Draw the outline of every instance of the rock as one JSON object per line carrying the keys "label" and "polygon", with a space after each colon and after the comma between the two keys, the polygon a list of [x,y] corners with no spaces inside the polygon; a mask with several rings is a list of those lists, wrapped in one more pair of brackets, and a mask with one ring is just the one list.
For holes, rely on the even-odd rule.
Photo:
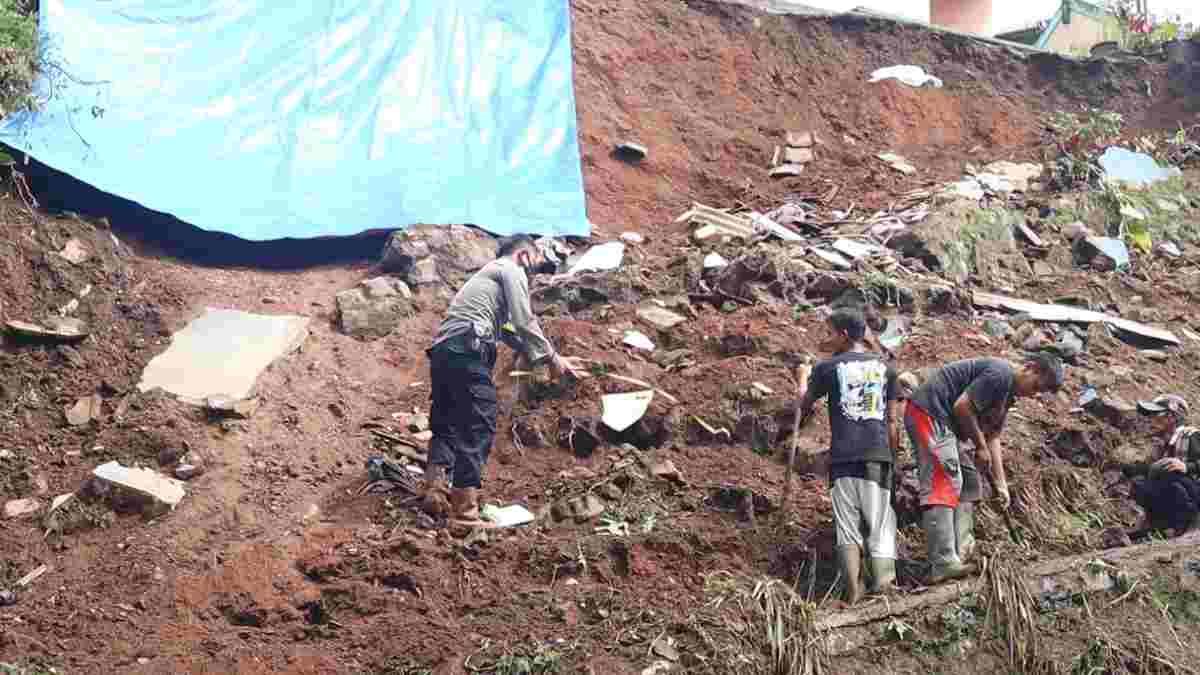
{"label": "rock", "polygon": [[1088,236],[1077,239],[1073,246],[1073,252],[1077,264],[1090,266],[1096,271],[1112,271],[1129,266],[1130,258],[1128,248],[1122,240],[1113,238]]}
{"label": "rock", "polygon": [[623,242],[633,245],[638,245],[645,242],[645,237],[639,233],[629,231],[627,232],[623,232],[618,238]]}
{"label": "rock", "polygon": [[1161,257],[1173,259],[1183,256],[1182,252],[1174,242],[1166,241],[1156,243],[1153,249],[1153,251]]}
{"label": "rock", "polygon": [[617,144],[614,150],[614,156],[623,161],[634,162],[638,162],[644,159],[648,156],[648,149],[643,145],[633,142],[625,141]]}
{"label": "rock", "polygon": [[570,313],[583,311],[597,305],[614,304],[632,304],[641,299],[640,292],[629,284],[620,273],[610,272],[577,274],[565,279],[558,279],[548,285],[539,287],[531,293],[531,304],[536,314],[552,313],[560,309]]}
{"label": "rock", "polygon": [[[966,281],[972,270],[971,249],[963,239],[963,224],[976,216],[979,209],[973,202],[957,200],[946,205],[945,208],[933,213],[923,221],[898,232],[888,240],[888,246],[905,257],[920,259],[928,269],[942,274],[952,281],[961,283]],[[1009,229],[1008,237],[1013,243],[1012,252],[1016,251],[1015,242]]]}
{"label": "rock", "polygon": [[249,419],[260,406],[260,400],[256,397],[241,399],[236,399],[226,396],[210,396],[205,399],[204,404],[207,410],[220,416],[226,416],[241,419]]}
{"label": "rock", "polygon": [[418,261],[433,258],[438,274],[445,282],[456,286],[460,284],[470,275],[495,259],[498,244],[495,238],[483,231],[460,225],[414,225],[405,230],[395,232],[389,238],[385,246],[380,264],[382,272],[404,276],[409,275]]}
{"label": "rock", "polygon": [[1055,353],[1063,359],[1068,362],[1074,363],[1078,357],[1084,352],[1084,341],[1072,331],[1068,330],[1064,330],[1059,334],[1058,338],[1053,344],[1049,345],[1046,349]]}
{"label": "rock", "polygon": [[435,259],[431,257],[415,261],[408,275],[408,279],[411,284],[415,286],[421,286],[434,285],[442,282],[437,270],[437,263]]}
{"label": "rock", "polygon": [[887,164],[896,171],[906,175],[912,175],[917,173],[917,169],[902,156],[892,153],[882,153],[875,156],[880,160]]}
{"label": "rock", "polygon": [[430,427],[430,419],[428,415],[423,413],[398,413],[392,416],[397,422],[399,426],[409,432],[416,433],[428,430]]}
{"label": "rock", "polygon": [[176,464],[187,452],[186,448],[178,447],[165,447],[160,450],[157,458],[160,466],[170,466]]}
{"label": "rock", "polygon": [[657,365],[663,368],[668,368],[688,361],[694,358],[694,353],[688,349],[674,349],[676,350],[656,351],[651,357]]}
{"label": "rock", "polygon": [[40,324],[14,320],[6,322],[6,328],[12,333],[21,337],[37,339],[58,340],[71,342],[81,340],[89,335],[85,323],[81,320],[72,318],[52,318]]}
{"label": "rock", "polygon": [[811,148],[797,148],[787,147],[783,153],[783,160],[786,166],[787,164],[803,165],[814,161],[815,155]]}
{"label": "rock", "polygon": [[102,399],[97,393],[93,395],[79,399],[75,404],[65,410],[66,419],[68,424],[73,427],[77,427],[86,425],[101,415],[102,409]]}
{"label": "rock", "polygon": [[33,515],[42,509],[42,503],[38,500],[34,498],[25,498],[7,501],[4,506],[4,514],[5,518],[13,519]]}
{"label": "rock", "polygon": [[548,446],[547,440],[544,434],[538,426],[521,418],[513,422],[513,431],[514,437],[523,447],[530,448],[543,448]]}
{"label": "rock", "polygon": [[174,469],[174,474],[179,480],[188,481],[203,474],[204,470],[199,464],[181,463]]}
{"label": "rock", "polygon": [[601,436],[598,430],[596,421],[588,419],[576,419],[569,417],[560,417],[558,425],[558,432],[557,436],[560,447],[572,450],[576,457],[583,458],[590,457],[601,444]]}
{"label": "rock", "polygon": [[668,331],[687,320],[685,317],[665,309],[652,305],[641,306],[637,311],[638,318],[653,326],[660,331]]}
{"label": "rock", "polygon": [[391,333],[403,319],[414,313],[411,291],[405,282],[389,277],[377,277],[363,282],[356,288],[337,293],[336,301],[340,330],[345,334],[356,337],[373,338],[383,337]]}
{"label": "rock", "polygon": [[556,502],[552,508],[552,515],[558,520],[574,519],[577,523],[583,523],[595,519],[604,513],[606,506],[597,496],[590,494],[579,496]]}
{"label": "rock", "polygon": [[58,255],[74,265],[78,265],[89,260],[92,254],[88,247],[79,238],[73,238],[67,241],[63,249]]}
{"label": "rock", "polygon": [[1169,355],[1165,352],[1161,350],[1144,349],[1138,351],[1138,355],[1141,357],[1158,362],[1165,362],[1169,359]]}
{"label": "rock", "polygon": [[1067,240],[1073,243],[1081,239],[1094,236],[1094,234],[1087,224],[1079,221],[1075,221],[1064,226],[1062,231]]}
{"label": "rock", "polygon": [[1001,319],[986,319],[983,324],[983,332],[991,337],[1003,339],[1012,334],[1013,330],[1009,323]]}
{"label": "rock", "polygon": [[10,606],[16,604],[17,600],[16,594],[11,591],[5,590],[0,592],[0,607]]}
{"label": "rock", "polygon": [[94,469],[92,476],[101,483],[119,493],[118,499],[128,498],[143,505],[148,516],[154,516],[174,509],[186,494],[182,482],[146,468],[127,468],[115,461],[111,461]]}
{"label": "rock", "polygon": [[1086,411],[1115,427],[1122,429],[1130,426],[1137,413],[1136,407],[1128,402],[1116,396],[1106,396],[1095,398],[1084,406]]}

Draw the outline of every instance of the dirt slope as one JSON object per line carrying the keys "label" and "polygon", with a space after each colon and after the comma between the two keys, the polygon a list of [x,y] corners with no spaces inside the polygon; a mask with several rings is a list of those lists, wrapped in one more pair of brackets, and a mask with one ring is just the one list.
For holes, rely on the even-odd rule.
{"label": "dirt slope", "polygon": [[[423,528],[397,496],[360,495],[364,460],[375,452],[366,424],[394,424],[392,414],[427,408],[425,348],[445,304],[437,294],[420,295],[420,312],[388,338],[364,344],[333,330],[333,295],[371,273],[368,263],[272,272],[241,263],[243,250],[219,237],[187,232],[185,261],[154,254],[183,240],[146,235],[143,221],[103,223],[37,214],[11,195],[2,204],[3,319],[42,319],[75,298],[94,335],[70,349],[7,340],[0,352],[0,451],[0,498],[50,497],[75,489],[94,465],[113,458],[155,465],[160,451],[189,447],[207,466],[176,513],[147,523],[135,514],[84,513],[95,527],[48,538],[36,520],[0,520],[0,587],[44,563],[53,569],[0,614],[0,661],[39,661],[75,672],[399,673],[497,671],[521,656],[555,661],[563,672],[638,673],[651,664],[654,640],[671,637],[690,672],[732,672],[736,631],[706,613],[728,579],[771,575],[829,587],[828,501],[821,480],[801,478],[786,526],[741,526],[713,491],[728,485],[778,503],[783,478],[778,460],[744,442],[711,445],[683,433],[687,413],[735,421],[740,411],[781,409],[793,394],[790,364],[812,350],[810,330],[820,315],[776,302],[726,312],[701,303],[665,346],[691,349],[696,365],[672,372],[620,346],[620,331],[635,324],[631,303],[553,315],[546,328],[563,351],[602,360],[611,372],[651,382],[680,401],[657,398],[650,412],[675,433],[655,451],[678,468],[684,482],[639,478],[614,446],[580,460],[555,442],[560,416],[597,416],[599,394],[630,388],[599,377],[525,411],[502,385],[501,431],[486,480],[489,498],[541,509],[566,496],[604,490],[609,477],[623,487],[607,508],[634,528],[627,538],[596,535],[591,524],[529,527],[468,547]],[[608,238],[629,229],[650,235],[621,274],[637,296],[670,300],[682,288],[687,229],[671,222],[691,201],[770,208],[790,195],[840,190],[832,207],[885,206],[907,190],[960,175],[966,162],[1039,158],[1040,113],[1089,101],[1125,112],[1135,127],[1164,125],[1170,101],[1144,100],[1142,81],[1160,82],[1162,69],[1146,66],[1083,68],[1016,60],[1009,54],[886,24],[767,16],[720,3],[577,2],[574,7],[581,137],[591,216]],[[174,331],[209,306],[313,316],[312,334],[299,353],[275,365],[261,381],[262,408],[247,421],[221,424],[186,406],[135,391],[137,373]],[[1083,382],[1120,364],[1132,370],[1105,390],[1130,400],[1175,386],[1200,405],[1194,344],[1160,363],[1119,342],[1085,368],[1073,368],[1064,397],[1022,403],[1011,434],[1016,476],[1052,465],[1099,493],[1104,461],[1072,469],[1053,441],[1065,432],[1085,433],[1100,455],[1117,446],[1146,443],[1143,430],[1120,431],[1070,411]],[[1196,324],[1188,288],[1165,283],[1194,265],[1195,248],[1175,267],[1139,256],[1135,276],[1098,276],[1064,267],[1050,279],[1018,279],[1016,293],[1044,301],[1072,293],[1123,308],[1149,308],[1153,321]],[[966,313],[926,316],[897,358],[913,369],[968,354],[1007,354],[1011,345],[983,336],[979,322]],[[799,179],[770,184],[764,168],[785,130],[814,129],[824,140],[817,165]],[[947,82],[940,92],[864,82],[870,69],[899,63],[922,64]],[[79,429],[65,426],[63,408],[94,391],[105,399],[100,419]],[[1036,557],[1098,546],[1102,527],[1087,527],[1075,538],[1012,554]],[[613,142],[628,137],[650,146],[650,159],[633,168],[608,156]],[[922,169],[905,179],[871,158],[883,149],[901,152]],[[509,432],[516,420],[541,430],[550,447],[517,446]],[[55,257],[75,237],[94,254],[76,266]],[[985,513],[979,528],[989,547],[1005,538],[998,519]],[[803,434],[802,448],[820,447],[828,433],[823,417]],[[919,534],[909,528],[901,539],[907,557],[921,558]],[[756,380],[775,392],[757,400],[746,392]],[[731,335],[749,344],[744,353],[719,346]],[[1130,522],[1135,514],[1108,504],[1104,511]],[[320,256],[321,243],[296,257]]]}

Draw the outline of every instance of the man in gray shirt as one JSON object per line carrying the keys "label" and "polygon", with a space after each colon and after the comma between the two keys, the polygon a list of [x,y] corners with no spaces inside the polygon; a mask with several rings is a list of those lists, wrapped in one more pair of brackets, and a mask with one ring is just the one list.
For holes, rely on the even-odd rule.
{"label": "man in gray shirt", "polygon": [[485,526],[479,515],[477,490],[495,437],[497,412],[497,391],[492,378],[498,340],[523,353],[531,366],[547,363],[555,377],[584,375],[575,362],[559,355],[542,330],[531,309],[527,274],[541,265],[544,257],[534,241],[524,234],[501,240],[496,260],[487,264],[457,292],[427,354],[431,363],[431,428],[434,435],[429,447],[429,467],[423,490],[425,510],[437,516],[448,515],[458,524]]}
{"label": "man in gray shirt", "polygon": [[974,547],[973,504],[980,499],[981,489],[974,461],[970,455],[959,451],[959,441],[974,443],[974,454],[990,471],[1001,508],[1006,510],[1011,502],[998,437],[1015,398],[1059,390],[1063,383],[1064,370],[1060,359],[1041,352],[1019,366],[1002,359],[982,358],[952,362],[931,373],[911,397],[906,408],[905,423],[918,463],[922,516],[931,567],[930,584],[967,575],[969,569],[962,563]]}

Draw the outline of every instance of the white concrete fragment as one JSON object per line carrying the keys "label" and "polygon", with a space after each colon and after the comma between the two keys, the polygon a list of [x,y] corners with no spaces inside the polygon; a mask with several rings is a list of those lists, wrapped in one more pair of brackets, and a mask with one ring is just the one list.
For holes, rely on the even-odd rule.
{"label": "white concrete fragment", "polygon": [[127,468],[115,461],[111,461],[95,468],[92,476],[107,484],[136,493],[172,510],[185,496],[184,484],[180,481],[166,476],[147,468]]}
{"label": "white concrete fragment", "polygon": [[308,335],[308,317],[277,315],[258,315],[235,310],[209,308],[172,337],[172,344],[167,350],[150,361],[138,386],[141,392],[159,387],[186,402],[202,406],[208,398],[225,397],[235,401],[253,397],[257,378],[272,362],[298,348]]}

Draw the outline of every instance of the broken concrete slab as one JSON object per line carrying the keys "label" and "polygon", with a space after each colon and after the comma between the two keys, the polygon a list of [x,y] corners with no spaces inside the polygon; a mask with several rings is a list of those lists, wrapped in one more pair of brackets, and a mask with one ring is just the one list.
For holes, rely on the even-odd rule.
{"label": "broken concrete slab", "polygon": [[81,340],[89,335],[86,325],[82,320],[72,318],[53,318],[39,324],[16,320],[8,321],[5,326],[12,333],[20,337],[71,342]]}
{"label": "broken concrete slab", "polygon": [[83,426],[100,417],[102,408],[102,398],[97,394],[96,394],[79,399],[75,404],[65,409],[65,415],[68,425],[75,427]]}
{"label": "broken concrete slab", "polygon": [[141,501],[146,501],[154,512],[163,512],[173,510],[185,496],[185,489],[182,482],[147,468],[127,468],[114,460],[94,468],[93,476],[102,483],[124,492]]}
{"label": "broken concrete slab", "polygon": [[26,498],[7,501],[4,506],[4,517],[10,519],[19,518],[35,514],[42,509],[42,503],[38,500],[34,498]]}
{"label": "broken concrete slab", "polygon": [[404,318],[412,315],[414,311],[411,291],[404,281],[384,276],[366,280],[360,283],[358,287],[340,292],[336,296],[339,329],[344,333],[353,337],[368,338],[384,337],[392,332]]}
{"label": "broken concrete slab", "polygon": [[668,331],[681,323],[686,322],[686,317],[682,316],[671,311],[654,305],[647,305],[637,309],[637,314],[638,318],[659,330],[664,331]]}
{"label": "broken concrete slab", "polygon": [[1123,333],[1127,333],[1143,338],[1179,346],[1181,340],[1169,331],[1098,312],[1064,305],[1049,305],[988,293],[974,292],[972,298],[976,306],[985,309],[998,309],[1027,314],[1030,320],[1060,323],[1061,322],[1089,324],[1096,323],[1106,324]]}
{"label": "broken concrete slab", "polygon": [[172,336],[172,345],[149,362],[138,385],[141,392],[159,388],[192,405],[203,405],[207,398],[222,396],[237,400],[253,397],[257,377],[273,362],[297,349],[308,336],[308,317],[281,315],[272,316],[258,315],[235,310],[208,308],[203,314]]}

